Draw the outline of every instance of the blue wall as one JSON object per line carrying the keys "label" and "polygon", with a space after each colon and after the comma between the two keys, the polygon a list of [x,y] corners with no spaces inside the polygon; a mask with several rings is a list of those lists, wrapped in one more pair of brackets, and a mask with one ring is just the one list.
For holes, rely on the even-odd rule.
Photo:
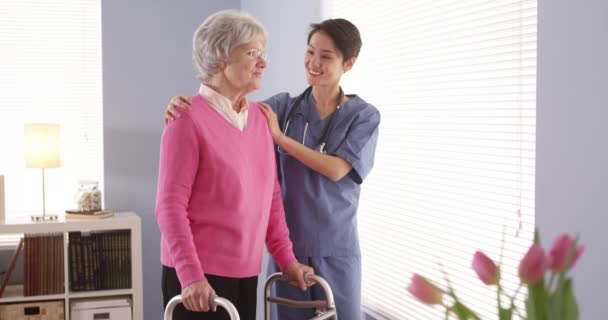
{"label": "blue wall", "polygon": [[573,271],[575,288],[581,312],[581,320],[608,319],[608,309],[605,304],[605,291],[608,286],[608,241],[606,236],[608,228],[608,80],[608,2],[604,0],[590,0],[577,2],[562,0],[540,0],[538,12],[537,148],[536,181],[536,221],[547,247],[560,232],[580,233],[580,241],[586,245],[586,251]]}

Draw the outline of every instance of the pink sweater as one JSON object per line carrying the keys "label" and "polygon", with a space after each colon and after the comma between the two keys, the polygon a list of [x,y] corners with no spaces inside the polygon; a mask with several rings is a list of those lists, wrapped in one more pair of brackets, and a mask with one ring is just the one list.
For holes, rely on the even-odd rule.
{"label": "pink sweater", "polygon": [[193,96],[192,109],[167,125],[161,138],[160,157],[156,214],[161,233],[161,264],[176,268],[179,280],[183,288],[193,282],[206,279],[203,273],[227,277],[240,278],[258,275],[260,271],[264,242],[277,263],[282,267],[296,261],[286,225],[280,187],[277,180],[276,165],[272,140],[267,127],[267,122],[258,104],[249,103],[248,123],[242,132],[229,123],[201,96]]}

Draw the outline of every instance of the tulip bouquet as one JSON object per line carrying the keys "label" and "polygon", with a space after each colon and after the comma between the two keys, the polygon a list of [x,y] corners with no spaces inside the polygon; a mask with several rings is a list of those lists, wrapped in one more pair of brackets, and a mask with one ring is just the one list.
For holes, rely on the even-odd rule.
{"label": "tulip bouquet", "polygon": [[[486,255],[480,251],[475,252],[473,259],[472,267],[482,282],[489,286],[496,286],[498,313],[498,320],[512,320],[514,315],[522,319],[535,320],[578,320],[578,309],[572,285],[572,279],[567,276],[567,272],[572,268],[584,250],[584,245],[577,246],[577,241],[566,233],[558,237],[547,255],[541,246],[539,236],[536,232],[534,242],[519,264],[518,272],[520,280],[519,287],[506,303],[500,300],[503,295],[500,276],[500,268]],[[476,320],[481,319],[475,312],[461,302],[448,281],[447,289],[443,289],[418,274],[414,274],[410,285],[407,289],[413,296],[423,303],[430,305],[438,304],[445,307],[445,319],[449,319],[452,314],[461,320]],[[514,303],[520,289],[525,286],[528,292],[525,303],[526,314],[522,314],[516,307]],[[445,295],[452,299],[444,299]],[[451,300],[449,304],[445,300]]]}

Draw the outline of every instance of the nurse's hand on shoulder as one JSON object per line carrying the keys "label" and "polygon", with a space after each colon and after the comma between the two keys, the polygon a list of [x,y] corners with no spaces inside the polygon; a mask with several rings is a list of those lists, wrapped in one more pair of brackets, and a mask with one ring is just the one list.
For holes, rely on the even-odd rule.
{"label": "nurse's hand on shoulder", "polygon": [[187,110],[191,109],[191,97],[187,96],[174,96],[169,102],[164,113],[164,117],[165,123],[181,116],[179,108]]}
{"label": "nurse's hand on shoulder", "polygon": [[185,308],[191,311],[206,312],[210,310],[214,312],[217,311],[215,307],[211,308],[209,302],[209,297],[215,293],[209,282],[205,280],[201,280],[192,283],[183,289],[181,293],[182,298],[182,302]]}
{"label": "nurse's hand on shoulder", "polygon": [[266,118],[268,122],[268,126],[272,137],[274,142],[276,143],[280,138],[283,134],[280,129],[277,118],[276,114],[268,104],[261,102],[259,102],[262,111],[263,111]]}
{"label": "nurse's hand on shoulder", "polygon": [[286,267],[283,271],[283,273],[288,275],[290,280],[288,283],[299,288],[304,291],[308,288],[306,287],[313,286],[314,282],[307,281],[303,278],[305,274],[314,274],[314,270],[309,266],[302,264],[298,262],[293,262]]}

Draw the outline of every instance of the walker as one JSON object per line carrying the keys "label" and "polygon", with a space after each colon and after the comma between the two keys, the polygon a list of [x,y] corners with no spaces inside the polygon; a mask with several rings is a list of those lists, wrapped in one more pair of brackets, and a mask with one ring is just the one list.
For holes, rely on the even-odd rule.
{"label": "walker", "polygon": [[[324,289],[326,296],[326,300],[304,301],[298,301],[279,297],[271,296],[270,293],[272,285],[278,280],[289,281],[289,277],[281,273],[274,273],[266,280],[264,292],[264,299],[265,303],[264,310],[264,320],[270,320],[270,307],[271,303],[287,306],[293,308],[315,308],[315,316],[309,320],[317,320],[328,319],[337,320],[337,312],[332,291],[328,283],[322,277],[312,274],[306,274],[304,279],[308,282],[313,281]],[[226,299],[214,295],[210,297],[210,305],[214,307],[220,306],[227,310],[231,320],[240,320],[238,312],[234,305]],[[170,300],[164,312],[164,320],[172,320],[173,312],[176,306],[183,301],[181,296],[177,295]]]}

